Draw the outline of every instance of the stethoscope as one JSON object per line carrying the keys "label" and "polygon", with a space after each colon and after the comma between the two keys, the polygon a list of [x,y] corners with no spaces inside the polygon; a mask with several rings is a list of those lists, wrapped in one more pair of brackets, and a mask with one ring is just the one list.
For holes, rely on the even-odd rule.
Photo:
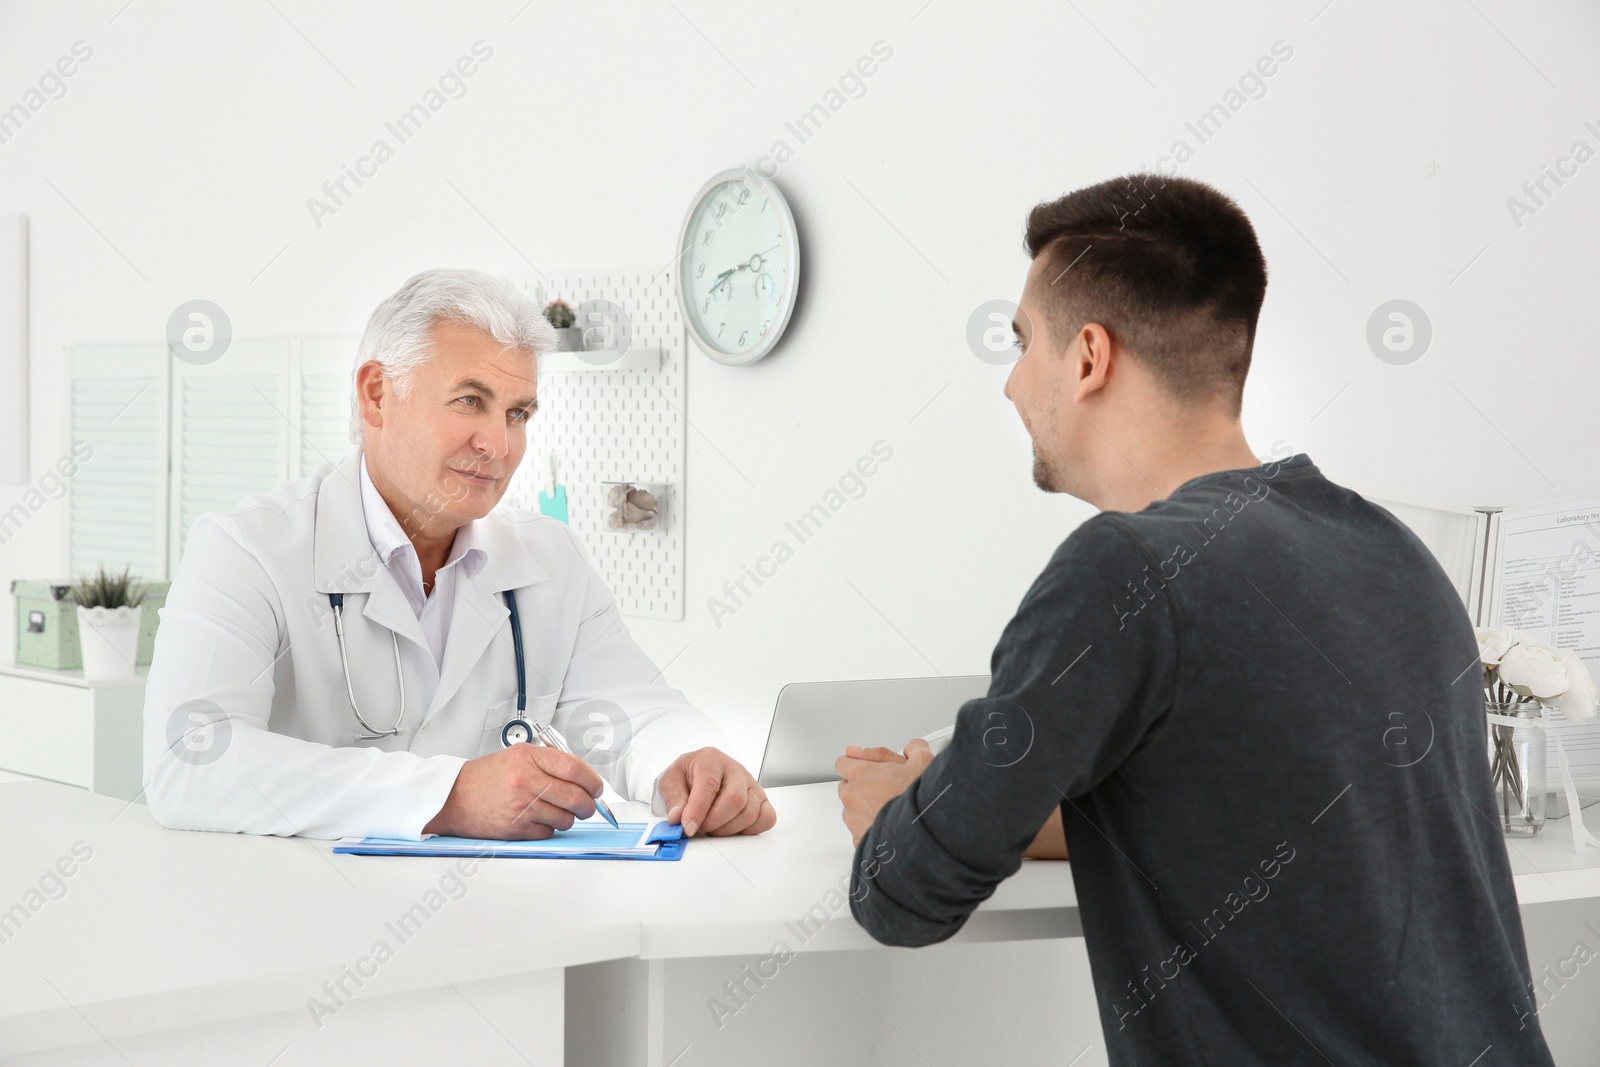
{"label": "stethoscope", "polygon": [[[541,732],[526,716],[526,671],[519,614],[513,590],[507,590],[502,595],[509,611],[515,661],[517,692],[516,715],[505,723],[501,731],[501,741],[506,748],[518,743],[532,743]],[[376,730],[362,715],[354,695],[342,621],[343,593],[328,593],[328,599],[332,609],[342,668],[352,711],[360,724],[368,733],[357,735],[364,740],[374,740],[399,734],[404,721],[406,702],[403,674],[401,668],[397,634],[391,631],[400,701],[399,711],[392,727],[386,730]]]}

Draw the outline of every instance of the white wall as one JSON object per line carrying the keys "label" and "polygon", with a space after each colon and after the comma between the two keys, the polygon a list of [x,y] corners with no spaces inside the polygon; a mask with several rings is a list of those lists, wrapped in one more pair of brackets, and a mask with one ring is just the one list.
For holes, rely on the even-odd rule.
{"label": "white wall", "polygon": [[[1255,220],[1273,272],[1244,413],[1257,452],[1283,438],[1336,478],[1391,495],[1460,504],[1524,502],[1600,491],[1589,442],[1596,384],[1592,259],[1600,201],[1600,162],[1591,162],[1518,228],[1505,201],[1581,138],[1600,151],[1599,12],[1591,4],[1345,0],[1222,5],[932,1],[779,5],[717,2],[414,4],[103,2],[0,5],[0,109],[81,39],[94,54],[0,149],[0,211],[32,216],[31,467],[36,477],[66,449],[62,348],[75,343],[160,340],[170,310],[197,296],[220,303],[239,337],[358,332],[376,301],[424,266],[471,265],[495,271],[667,262],[690,194],[715,170],[756,160],[878,40],[894,55],[777,176],[802,224],[807,292],[799,316],[775,357],[744,370],[691,358],[687,620],[634,625],[640,640],[734,736],[739,756],[758,759],[775,692],[787,680],[985,671],[998,632],[1051,550],[1091,509],[1032,488],[1027,440],[1001,390],[1007,370],[977,361],[963,339],[968,314],[985,299],[1016,296],[1027,265],[1019,235],[1032,203],[1157,160],[1181,137],[1197,151],[1181,170],[1234,194]],[[715,627],[704,603],[881,438],[895,457],[745,608]],[[494,58],[336,214],[315,225],[306,204],[480,38]],[[1403,296],[1433,320],[1433,348],[1415,365],[1389,366],[1366,349],[1365,322],[1378,303]],[[0,580],[61,574],[66,505],[51,503],[0,549]],[[1279,40],[1294,54],[1207,144],[1184,129]],[[0,511],[22,498],[23,486],[0,487]]]}

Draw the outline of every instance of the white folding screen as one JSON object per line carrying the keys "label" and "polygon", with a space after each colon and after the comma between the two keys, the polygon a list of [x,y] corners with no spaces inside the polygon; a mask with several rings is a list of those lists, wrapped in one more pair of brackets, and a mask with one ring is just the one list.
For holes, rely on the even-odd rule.
{"label": "white folding screen", "polygon": [[355,337],[304,338],[298,345],[296,369],[298,409],[292,413],[297,455],[293,477],[306,477],[325,463],[337,461],[354,447],[348,436],[351,377],[359,338]]}
{"label": "white folding screen", "polygon": [[229,511],[248,493],[269,491],[288,480],[291,430],[288,420],[289,394],[289,344],[288,340],[235,341],[225,357],[208,365],[172,362],[171,479],[170,515],[174,536],[170,537],[169,571],[175,569],[192,523],[205,511]]}
{"label": "white folding screen", "polygon": [[223,358],[205,366],[173,359],[163,345],[101,345],[70,348],[71,446],[89,454],[72,480],[66,554],[72,573],[127,564],[143,578],[168,579],[181,556],[189,528],[202,512],[232,509],[246,495],[271,490],[347,453],[348,388],[356,338],[235,340]]}
{"label": "white folding screen", "polygon": [[168,554],[168,353],[163,345],[104,346],[74,349],[70,353],[69,402],[71,439],[62,452],[78,462],[70,483],[67,558],[71,573],[90,571],[102,563],[117,570],[126,564],[145,579],[164,579]]}

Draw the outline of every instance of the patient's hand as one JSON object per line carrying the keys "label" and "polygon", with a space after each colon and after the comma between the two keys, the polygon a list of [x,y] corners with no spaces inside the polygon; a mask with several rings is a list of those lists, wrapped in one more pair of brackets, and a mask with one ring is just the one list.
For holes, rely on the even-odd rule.
{"label": "patient's hand", "polygon": [[1024,852],[1025,857],[1039,859],[1052,859],[1065,860],[1069,858],[1065,841],[1060,806],[1052,810],[1051,814],[1030,845]]}
{"label": "patient's hand", "polygon": [[842,817],[856,845],[872,823],[882,806],[905,790],[932,761],[933,755],[926,741],[918,737],[907,744],[904,755],[882,747],[866,749],[851,745],[834,765],[842,780],[838,791],[843,804]]}

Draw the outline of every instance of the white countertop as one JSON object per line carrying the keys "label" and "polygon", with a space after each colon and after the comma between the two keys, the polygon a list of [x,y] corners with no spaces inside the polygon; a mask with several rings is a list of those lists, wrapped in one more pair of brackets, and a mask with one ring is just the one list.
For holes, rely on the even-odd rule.
{"label": "white countertop", "polygon": [[[832,783],[770,790],[780,822],[760,837],[694,838],[680,862],[483,860],[455,899],[441,894],[419,929],[402,942],[389,926],[439,886],[455,861],[437,858],[336,856],[326,841],[170,831],[156,824],[146,808],[57,784],[9,776],[0,782],[0,823],[8,840],[0,877],[0,913],[13,906],[80,840],[94,852],[0,949],[0,1053],[86,1039],[85,1017],[110,1037],[280,1010],[303,1010],[308,999],[383,939],[395,952],[363,989],[380,994],[619,958],[668,958],[768,954],[780,938],[794,951],[803,947],[793,924],[808,913],[829,915],[820,932],[803,941],[805,951],[873,947],[844,906],[826,908],[854,858]],[[1075,936],[1081,933],[1069,863],[1029,860],[977,912],[955,939],[973,941]],[[1507,841],[1522,904],[1600,896],[1600,849],[1575,856],[1563,819],[1534,839]],[[646,819],[645,806],[623,803],[618,817]]]}
{"label": "white countertop", "polygon": [[[833,783],[770,790],[780,822],[760,837],[695,838],[679,862],[482,860],[458,899],[444,901],[404,943],[388,928],[454,868],[447,858],[333,856],[329,841],[170,831],[158,825],[145,807],[42,781],[0,782],[0,823],[7,837],[0,891],[0,912],[12,906],[79,840],[94,852],[66,882],[66,893],[44,903],[0,949],[0,1053],[92,1038],[83,1016],[111,1037],[279,1010],[305,1010],[306,1000],[383,939],[396,951],[364,988],[378,994],[613,959],[768,954],[779,938],[798,951],[803,944],[786,924],[823,904],[848,872],[854,856]],[[1029,860],[957,934],[959,941],[1071,936],[1080,932],[1069,865]],[[877,944],[851,919],[846,902],[804,946],[806,951],[869,947]],[[620,804],[618,818],[647,818],[645,805]]]}
{"label": "white countertop", "polygon": [[82,688],[94,686],[110,687],[115,686],[142,685],[146,682],[150,665],[140,665],[135,668],[136,673],[125,677],[90,680],[85,679],[81,668],[67,669],[58,669],[17,664],[11,659],[0,661],[0,675],[12,676]]}
{"label": "white countertop", "polygon": [[[1547,820],[1542,832],[1531,838],[1505,838],[1516,884],[1519,904],[1528,905],[1600,897],[1600,849],[1590,846],[1582,856],[1574,852],[1569,818]],[[1600,822],[1600,805],[1583,809],[1584,824],[1590,833],[1596,833]]]}

